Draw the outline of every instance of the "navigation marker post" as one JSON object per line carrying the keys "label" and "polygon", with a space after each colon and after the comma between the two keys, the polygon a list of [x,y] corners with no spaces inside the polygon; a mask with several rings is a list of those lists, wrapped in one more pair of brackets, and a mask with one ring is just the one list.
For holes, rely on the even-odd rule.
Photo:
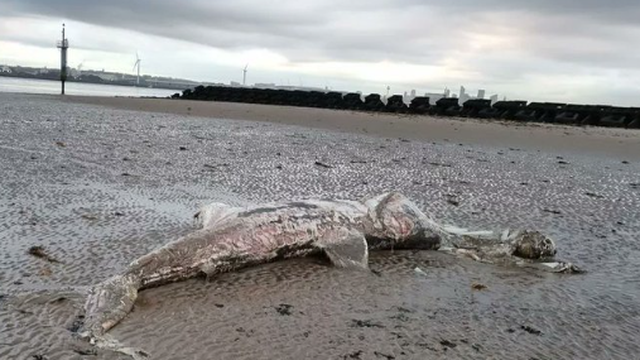
{"label": "navigation marker post", "polygon": [[61,51],[61,67],[60,71],[61,89],[61,94],[64,95],[65,93],[65,82],[67,78],[67,50],[69,46],[68,40],[65,36],[65,25],[63,22],[62,35],[62,40],[58,42],[57,46]]}

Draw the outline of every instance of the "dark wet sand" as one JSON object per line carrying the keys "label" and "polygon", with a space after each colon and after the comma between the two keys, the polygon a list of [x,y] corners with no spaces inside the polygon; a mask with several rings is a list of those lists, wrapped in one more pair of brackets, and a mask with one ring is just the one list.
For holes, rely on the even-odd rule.
{"label": "dark wet sand", "polygon": [[[640,219],[640,167],[634,145],[589,156],[571,147],[538,149],[493,142],[483,143],[466,130],[467,141],[436,138],[436,130],[419,136],[435,136],[422,140],[396,133],[386,137],[267,122],[224,120],[159,112],[132,111],[60,100],[56,97],[0,94],[0,340],[0,359],[33,359],[34,354],[49,359],[119,359],[116,355],[101,350],[96,356],[80,355],[87,348],[71,339],[68,330],[83,299],[74,293],[43,292],[14,299],[16,293],[93,284],[121,271],[131,260],[193,229],[192,216],[199,205],[216,200],[238,204],[312,196],[354,198],[398,189],[445,222],[473,228],[534,227],[552,235],[558,241],[559,257],[589,269],[585,276],[550,275],[484,265],[429,252],[383,252],[372,255],[371,265],[380,275],[337,270],[314,258],[269,264],[209,280],[197,279],[142,292],[133,313],[111,332],[126,344],[147,349],[158,359],[432,359],[630,359],[640,352],[636,337],[640,330]],[[29,256],[28,248],[42,245],[60,264]],[[291,109],[288,122],[309,109]],[[474,282],[488,286],[485,291],[472,291]],[[457,122],[462,126],[490,126],[473,122]],[[126,104],[163,100],[125,100]],[[334,167],[326,168],[314,165],[317,160]],[[493,124],[491,128],[512,128]]]}
{"label": "dark wet sand", "polygon": [[294,125],[384,137],[409,139],[427,141],[446,141],[458,143],[488,145],[546,151],[568,151],[598,156],[604,154],[610,154],[633,160],[640,160],[640,130],[590,127],[581,127],[545,124],[517,124],[513,122],[473,119],[385,114],[297,107],[185,100],[92,97],[84,96],[67,96],[64,101],[107,106],[121,109],[227,119],[262,121],[283,124]]}

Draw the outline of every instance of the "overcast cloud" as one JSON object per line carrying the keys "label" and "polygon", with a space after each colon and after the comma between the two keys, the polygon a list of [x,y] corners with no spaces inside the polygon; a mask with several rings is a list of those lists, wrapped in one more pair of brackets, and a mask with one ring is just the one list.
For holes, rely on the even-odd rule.
{"label": "overcast cloud", "polygon": [[0,0],[0,63],[55,67],[59,58],[54,45],[59,36],[60,24],[66,22],[71,45],[69,54],[72,67],[84,61],[84,68],[131,72],[137,50],[142,56],[142,73],[180,77],[206,81],[240,81],[242,67],[249,62],[248,81],[329,87],[334,89],[384,93],[387,85],[399,93],[414,88],[421,92],[441,91],[446,86],[456,92],[461,84],[471,91],[481,88],[515,99],[593,103],[640,106],[640,21],[640,2],[628,0],[599,1],[593,0],[510,0],[459,0],[452,2],[422,0],[310,1],[280,0],[189,1],[147,0]]}

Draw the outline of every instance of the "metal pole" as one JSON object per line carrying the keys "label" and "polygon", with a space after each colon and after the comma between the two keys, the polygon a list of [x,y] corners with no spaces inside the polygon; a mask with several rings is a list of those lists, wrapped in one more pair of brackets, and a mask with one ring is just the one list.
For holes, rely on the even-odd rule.
{"label": "metal pole", "polygon": [[63,24],[62,35],[62,40],[59,47],[61,50],[61,67],[60,71],[61,87],[61,94],[64,95],[65,93],[65,82],[67,78],[67,54],[68,44],[67,40],[65,36],[65,24]]}

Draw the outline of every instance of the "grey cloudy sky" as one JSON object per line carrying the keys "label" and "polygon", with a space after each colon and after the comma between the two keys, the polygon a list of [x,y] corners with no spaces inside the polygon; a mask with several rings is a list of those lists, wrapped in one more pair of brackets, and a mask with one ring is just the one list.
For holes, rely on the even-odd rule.
{"label": "grey cloudy sky", "polygon": [[230,1],[182,0],[0,0],[0,63],[56,67],[59,60],[54,45],[59,36],[60,24],[66,22],[71,45],[70,62],[73,67],[82,62],[86,68],[131,72],[137,50],[141,55],[143,73],[190,78],[196,80],[228,82],[241,79],[243,66],[249,62],[248,81],[329,87],[334,89],[384,93],[388,84],[395,93],[416,88],[419,93],[440,91],[446,86],[456,92],[461,84],[473,93],[479,88],[515,99],[593,103],[640,106],[640,21],[640,3],[636,0],[536,0],[458,0],[454,2],[423,0],[369,0],[365,1],[311,0],[238,0]]}

